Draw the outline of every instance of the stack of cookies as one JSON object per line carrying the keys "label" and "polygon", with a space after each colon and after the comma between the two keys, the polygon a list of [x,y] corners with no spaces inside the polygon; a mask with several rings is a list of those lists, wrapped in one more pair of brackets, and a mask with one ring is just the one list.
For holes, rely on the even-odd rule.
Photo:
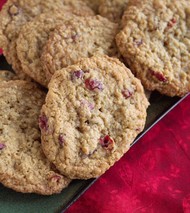
{"label": "stack of cookies", "polygon": [[182,96],[190,91],[190,62],[190,3],[185,0],[180,1],[176,0],[128,0],[103,1],[79,0],[36,0],[32,1],[24,0],[8,0],[0,13],[0,45],[8,63],[12,65],[14,72],[4,71],[0,72],[0,171],[0,182],[4,185],[17,191],[25,193],[37,193],[47,195],[58,193],[69,184],[72,179],[86,179],[99,177],[126,153],[139,133],[143,131],[146,121],[148,102],[145,90],[156,91],[169,96]]}

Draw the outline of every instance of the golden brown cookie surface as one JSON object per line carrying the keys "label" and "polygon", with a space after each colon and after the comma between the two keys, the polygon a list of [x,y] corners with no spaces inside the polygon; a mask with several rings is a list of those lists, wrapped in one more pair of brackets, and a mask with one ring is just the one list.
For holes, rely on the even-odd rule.
{"label": "golden brown cookie surface", "polygon": [[45,105],[43,105],[41,113],[41,120],[42,146],[45,154],[50,161],[54,163],[58,170],[72,179],[76,178],[83,179],[98,177],[113,165],[129,149],[130,145],[138,134],[143,130],[146,118],[146,110],[148,106],[148,102],[145,96],[143,88],[139,80],[134,77],[130,70],[125,67],[119,60],[103,56],[89,58],[83,59],[78,63],[58,71],[54,74],[50,83]]}
{"label": "golden brown cookie surface", "polygon": [[[33,79],[42,85],[47,87],[48,83],[48,81],[45,76],[45,72],[43,70],[40,59],[44,45],[46,44],[51,33],[55,28],[58,25],[71,19],[77,19],[79,16],[73,14],[73,10],[68,9],[70,10],[60,10],[42,14],[27,24],[27,25],[23,26],[19,34],[19,36],[17,40],[17,54],[21,64],[23,71],[27,74]],[[84,11],[81,11],[81,14],[84,15]]]}
{"label": "golden brown cookie surface", "polygon": [[118,23],[120,23],[123,13],[125,10],[127,6],[128,2],[128,0],[100,0],[99,13],[101,16],[105,17],[111,21]]}
{"label": "golden brown cookie surface", "polygon": [[41,61],[48,80],[50,80],[52,76],[55,71],[68,66],[74,64],[82,58],[91,57],[94,55],[103,55],[116,56],[117,52],[115,41],[115,37],[118,32],[118,25],[100,16],[93,16],[91,17],[80,17],[80,19],[70,21],[56,28],[57,29],[53,32],[45,46],[42,54]]}
{"label": "golden brown cookie surface", "polygon": [[[48,12],[59,9],[63,9],[63,11],[68,9],[68,10],[72,8],[75,14],[80,14],[82,11],[84,15],[86,14],[93,15],[93,11],[83,2],[79,0],[41,0],[8,0],[0,12],[0,45],[3,50],[7,60],[12,66],[15,72],[19,73],[22,72],[22,67],[18,59],[16,51],[16,41],[21,28],[24,25],[35,17],[43,13]],[[22,74],[24,79],[24,74]]]}
{"label": "golden brown cookie surface", "polygon": [[171,96],[182,96],[190,91],[190,38],[189,40],[190,34],[190,2],[185,0],[179,1],[177,0],[173,1],[169,0],[165,1],[162,0],[140,1],[135,0],[136,4],[127,8],[125,12],[122,20],[124,28],[116,37],[116,42],[121,53],[129,65],[134,74],[141,80],[146,89],[151,90],[156,90],[164,94]]}
{"label": "golden brown cookie surface", "polygon": [[1,116],[0,129],[1,133],[0,136],[0,182],[6,186],[20,192],[27,193],[35,193],[47,195],[58,193],[69,184],[69,180],[61,175],[53,169],[51,163],[46,158],[43,153],[41,146],[40,132],[38,124],[38,120],[41,107],[44,102],[46,94],[37,87],[34,83],[22,81],[10,81],[8,82],[0,82],[0,118]]}

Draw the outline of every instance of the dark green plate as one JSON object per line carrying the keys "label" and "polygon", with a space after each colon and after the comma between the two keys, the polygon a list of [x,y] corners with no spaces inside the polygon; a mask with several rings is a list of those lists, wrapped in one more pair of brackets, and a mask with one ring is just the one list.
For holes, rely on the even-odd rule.
{"label": "dark green plate", "polygon": [[[22,213],[20,212],[34,213],[41,212],[39,213],[59,212],[63,212],[85,191],[97,180],[92,180],[87,180],[73,181],[69,186],[69,187],[63,190],[61,194],[50,196],[42,196],[34,194],[23,194],[15,192],[13,190],[3,187],[5,186],[0,185],[0,213]],[[150,100],[151,104],[148,110],[148,116],[145,130],[142,134],[138,136],[134,143],[132,145],[140,139],[147,131],[169,111],[183,99],[176,98],[178,97],[171,98],[161,95],[157,93],[153,93]],[[2,55],[0,58],[0,70],[7,69],[11,70],[11,68],[6,62]]]}

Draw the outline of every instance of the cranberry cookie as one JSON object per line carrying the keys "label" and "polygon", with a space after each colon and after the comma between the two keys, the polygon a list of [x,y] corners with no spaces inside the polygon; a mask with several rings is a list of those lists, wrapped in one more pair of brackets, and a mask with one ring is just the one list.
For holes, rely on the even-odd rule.
{"label": "cranberry cookie", "polygon": [[80,15],[93,15],[94,13],[83,1],[77,0],[40,0],[8,0],[1,10],[0,15],[0,47],[3,48],[4,55],[5,55],[7,60],[12,66],[14,70],[18,73],[22,72],[22,68],[18,59],[16,52],[16,40],[20,31],[21,27],[31,20],[35,17],[43,13],[58,9],[63,9],[62,13],[64,13],[64,10],[68,10],[72,9],[73,13]]}
{"label": "cranberry cookie", "polygon": [[133,6],[128,7],[124,14],[122,21],[124,28],[116,37],[116,41],[119,49],[133,73],[139,78],[146,89],[151,90],[156,90],[163,94],[170,96],[183,96],[190,91],[190,14],[190,1],[180,0],[136,0]]}
{"label": "cranberry cookie", "polygon": [[0,127],[0,182],[7,187],[11,188],[19,192],[28,193],[36,193],[45,195],[49,195],[54,193],[58,193],[69,184],[70,180],[59,174],[51,163],[47,159],[44,154],[41,147],[40,132],[38,124],[38,119],[41,107],[45,100],[45,93],[38,88],[34,83],[22,81],[10,81],[8,82],[0,82],[0,119],[1,117]]}
{"label": "cranberry cookie", "polygon": [[145,97],[144,90],[139,80],[134,77],[130,70],[125,67],[118,59],[110,58],[106,56],[97,56],[99,57],[86,58],[75,64],[56,72],[53,76],[49,86],[49,91],[46,98],[46,101],[41,110],[40,125],[42,136],[42,145],[44,152],[47,157],[57,168],[62,173],[72,179],[85,179],[98,177],[108,169],[127,152],[131,144],[139,133],[143,130],[146,118],[146,110],[148,106],[147,98]]}
{"label": "cranberry cookie", "polygon": [[80,16],[73,15],[72,10],[71,11],[67,10],[57,10],[59,11],[55,11],[47,13],[42,14],[34,19],[26,25],[21,28],[17,41],[17,55],[20,61],[22,68],[23,71],[33,79],[42,85],[46,87],[47,87],[49,81],[46,78],[45,73],[42,67],[40,59],[42,52],[42,50],[44,46],[48,40],[49,37],[51,32],[53,32],[56,26],[66,22],[67,21],[71,19],[78,19],[76,18]]}
{"label": "cranberry cookie", "polygon": [[115,41],[115,37],[118,32],[118,25],[100,16],[94,16],[90,17],[82,17],[77,20],[72,20],[56,28],[57,29],[53,32],[45,46],[42,54],[41,61],[44,70],[46,74],[46,77],[49,81],[55,71],[68,66],[76,63],[80,58],[90,57],[94,55],[107,54],[105,55],[113,56],[117,54],[117,51]]}

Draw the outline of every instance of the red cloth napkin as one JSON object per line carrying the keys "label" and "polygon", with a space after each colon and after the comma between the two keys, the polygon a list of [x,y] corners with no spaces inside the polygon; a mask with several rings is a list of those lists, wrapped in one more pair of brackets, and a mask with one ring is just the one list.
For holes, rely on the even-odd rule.
{"label": "red cloth napkin", "polygon": [[1,9],[3,5],[7,0],[0,0],[0,9]]}
{"label": "red cloth napkin", "polygon": [[189,96],[182,102],[144,136],[138,143],[134,145],[128,153],[108,171],[76,202],[68,209],[67,213],[137,213],[141,212],[156,213],[182,213],[180,212],[190,213],[190,112],[189,108],[190,104],[190,96]]}

